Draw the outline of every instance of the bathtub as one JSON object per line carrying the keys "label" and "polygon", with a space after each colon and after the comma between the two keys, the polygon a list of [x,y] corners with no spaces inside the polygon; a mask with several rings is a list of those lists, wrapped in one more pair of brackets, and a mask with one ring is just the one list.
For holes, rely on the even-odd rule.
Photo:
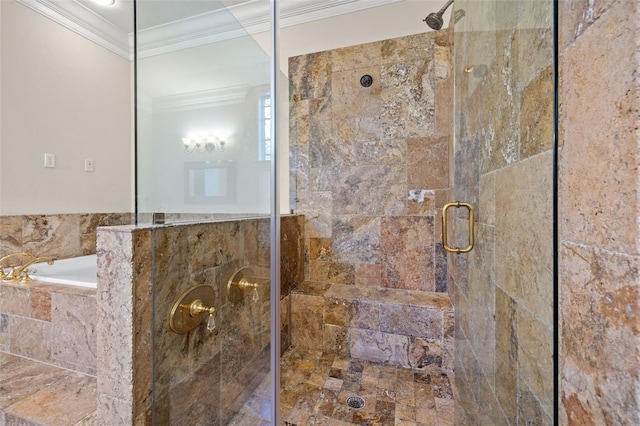
{"label": "bathtub", "polygon": [[29,269],[29,274],[33,280],[57,284],[62,284],[93,288],[97,288],[97,255],[88,255],[86,256],[56,260],[53,265],[49,265],[45,262],[32,265]]}

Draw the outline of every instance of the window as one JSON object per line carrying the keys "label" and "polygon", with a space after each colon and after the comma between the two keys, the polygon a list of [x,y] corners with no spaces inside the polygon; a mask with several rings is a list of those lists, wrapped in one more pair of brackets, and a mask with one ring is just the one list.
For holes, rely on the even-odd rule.
{"label": "window", "polygon": [[271,160],[272,146],[271,131],[272,119],[271,99],[269,94],[265,94],[260,97],[259,110],[259,160]]}

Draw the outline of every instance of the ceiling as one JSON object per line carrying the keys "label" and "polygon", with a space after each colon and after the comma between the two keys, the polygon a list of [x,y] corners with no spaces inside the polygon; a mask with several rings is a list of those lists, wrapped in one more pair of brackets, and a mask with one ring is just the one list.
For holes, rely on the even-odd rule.
{"label": "ceiling", "polygon": [[[142,58],[237,37],[269,30],[270,26],[270,1],[264,0],[138,0],[137,7],[138,58]],[[91,0],[16,0],[22,4],[46,16],[64,26],[86,37],[121,56],[131,59],[134,27],[133,10],[133,0],[117,0],[113,6],[103,6]],[[280,0],[280,26],[285,27],[397,2],[403,0]]]}

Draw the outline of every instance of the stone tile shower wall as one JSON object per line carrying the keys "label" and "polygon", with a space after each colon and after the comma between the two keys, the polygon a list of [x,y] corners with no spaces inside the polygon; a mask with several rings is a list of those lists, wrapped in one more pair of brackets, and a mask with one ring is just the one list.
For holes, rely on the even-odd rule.
{"label": "stone tile shower wall", "polygon": [[560,135],[560,207],[560,288],[561,296],[560,425],[640,424],[640,268],[638,182],[639,98],[638,75],[640,39],[638,2],[619,0],[585,4],[567,1],[561,2],[560,27],[561,106],[559,119]]}
{"label": "stone tile shower wall", "polygon": [[[438,292],[448,292],[446,258],[440,244],[438,210],[445,202],[449,185],[448,167],[450,115],[449,47],[444,34],[432,32],[289,58],[290,114],[291,206],[305,216],[305,276],[308,280],[328,283]],[[365,88],[359,83],[363,75],[370,75],[374,82]],[[410,192],[417,195],[409,200]]]}
{"label": "stone tile shower wall", "polygon": [[[236,269],[250,265],[258,277],[269,277],[270,259],[270,219],[246,219],[154,227],[113,227],[100,229],[98,244],[99,285],[98,290],[98,424],[151,424],[152,415],[154,424],[177,424],[186,419],[192,424],[225,424],[269,371],[270,308],[269,285],[260,287],[260,301],[253,303],[250,296],[237,304],[226,299],[226,282]],[[290,345],[289,318],[290,291],[301,279],[303,222],[301,216],[286,216],[281,221],[281,337],[283,350]],[[215,290],[217,331],[210,335],[203,326],[182,336],[168,330],[168,317],[174,301],[186,289],[199,284],[211,285]],[[152,394],[156,404],[152,408]]]}
{"label": "stone tile shower wall", "polygon": [[[468,15],[455,26],[454,39],[456,140],[454,198],[476,206],[476,245],[469,254],[452,255],[452,282],[456,312],[455,367],[458,392],[455,421],[460,424],[552,424],[554,375],[553,364],[553,71],[553,2],[477,2],[456,0],[456,8],[465,10]],[[465,230],[455,238],[466,239],[466,218],[457,220],[454,230]]]}
{"label": "stone tile shower wall", "polygon": [[38,256],[49,256],[57,259],[68,258],[92,254],[96,254],[96,232],[98,226],[105,226],[124,225],[133,223],[133,215],[129,213],[92,213],[88,214],[31,215],[17,216],[0,216],[0,257],[10,253],[25,251]]}

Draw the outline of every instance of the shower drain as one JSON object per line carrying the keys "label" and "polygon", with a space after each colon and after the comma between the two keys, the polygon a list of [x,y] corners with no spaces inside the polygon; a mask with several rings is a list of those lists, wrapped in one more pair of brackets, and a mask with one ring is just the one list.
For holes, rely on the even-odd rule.
{"label": "shower drain", "polygon": [[365,401],[362,397],[358,396],[349,396],[346,400],[346,404],[350,407],[355,409],[359,409],[364,407],[365,405]]}

